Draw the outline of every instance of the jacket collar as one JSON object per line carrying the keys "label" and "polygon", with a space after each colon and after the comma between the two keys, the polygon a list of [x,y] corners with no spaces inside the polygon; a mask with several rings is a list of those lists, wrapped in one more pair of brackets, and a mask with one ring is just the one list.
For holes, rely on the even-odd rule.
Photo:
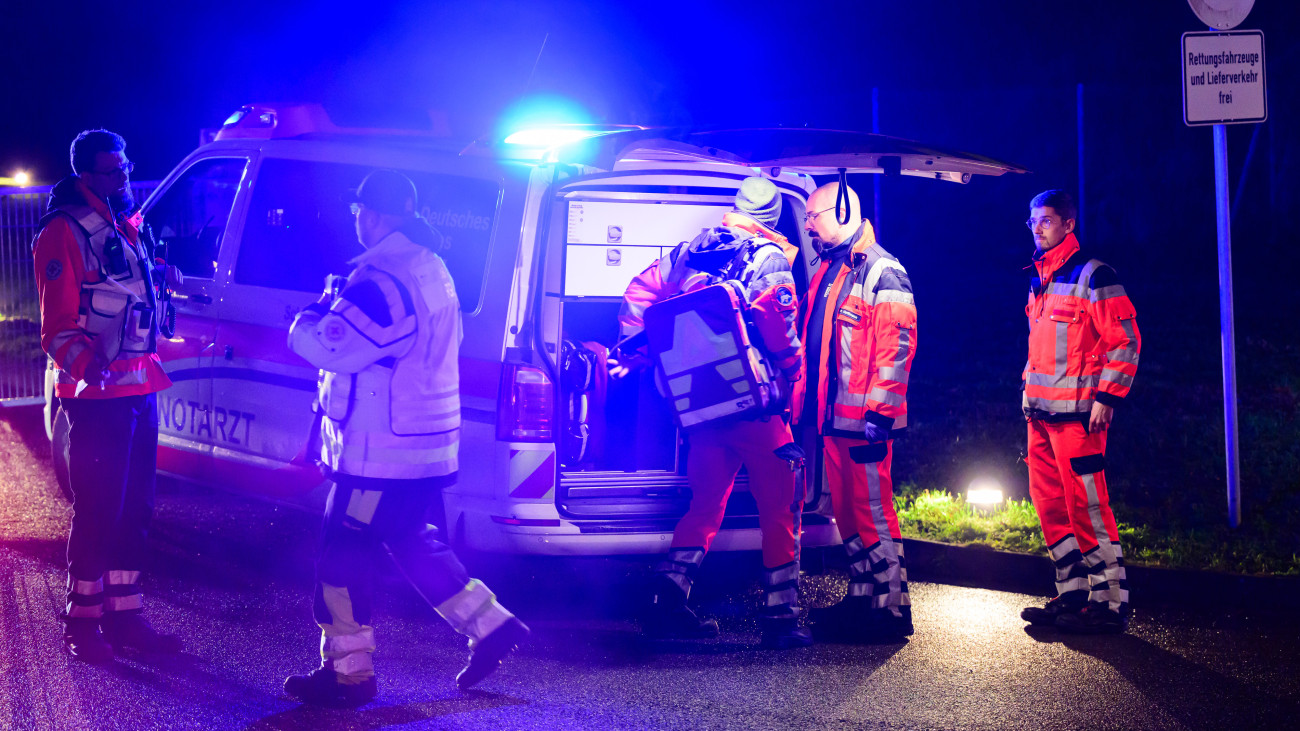
{"label": "jacket collar", "polygon": [[761,224],[751,217],[735,211],[730,211],[723,216],[722,225],[743,231],[756,236],[760,236],[778,245],[782,250],[788,262],[793,268],[798,252],[798,248],[789,242],[785,236]]}
{"label": "jacket collar", "polygon": [[1041,280],[1046,281],[1049,276],[1059,270],[1061,266],[1079,250],[1080,246],[1074,234],[1070,232],[1060,244],[1047,251],[1036,250],[1032,260]]}
{"label": "jacket collar", "polygon": [[392,231],[372,247],[350,260],[349,264],[356,266],[385,258],[397,254],[406,252],[413,248],[421,248],[400,231]]}

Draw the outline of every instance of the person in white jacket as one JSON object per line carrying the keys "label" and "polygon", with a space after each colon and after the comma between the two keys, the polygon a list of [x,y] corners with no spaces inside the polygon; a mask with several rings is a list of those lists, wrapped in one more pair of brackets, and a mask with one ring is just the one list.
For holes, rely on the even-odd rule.
{"label": "person in white jacket", "polygon": [[424,599],[459,632],[469,637],[471,659],[455,680],[463,691],[484,678],[530,633],[527,627],[502,606],[484,584],[470,577],[451,549],[439,541],[425,517],[443,489],[456,481],[460,421],[458,351],[462,335],[459,303],[451,277],[437,252],[441,237],[416,213],[417,191],[409,177],[383,169],[367,176],[357,191],[353,208],[358,238],[366,251],[351,262],[355,267],[336,296],[330,286],[320,300],[301,311],[290,328],[289,347],[324,373],[319,390],[321,462],[334,484],[327,503],[314,599],[314,616],[322,631],[320,667],[309,674],[289,676],[283,685],[288,695],[316,705],[355,706],[372,700],[378,691],[371,657],[375,649],[370,596],[375,564],[387,553]]}

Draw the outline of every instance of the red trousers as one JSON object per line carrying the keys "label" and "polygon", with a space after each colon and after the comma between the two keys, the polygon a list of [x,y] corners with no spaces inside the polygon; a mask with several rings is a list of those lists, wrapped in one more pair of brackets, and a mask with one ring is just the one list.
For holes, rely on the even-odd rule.
{"label": "red trousers", "polygon": [[735,478],[742,464],[747,468],[750,489],[758,508],[764,566],[770,570],[797,560],[799,544],[799,517],[802,511],[802,493],[796,494],[797,475],[788,463],[775,455],[773,451],[792,441],[790,428],[778,418],[771,417],[763,421],[740,421],[717,427],[703,427],[691,432],[687,474],[693,496],[688,512],[676,526],[672,543],[672,549],[698,548],[706,553],[720,527]]}
{"label": "red trousers", "polygon": [[1028,462],[1030,495],[1039,517],[1045,540],[1056,568],[1056,588],[1059,595],[1068,595],[1094,602],[1106,602],[1113,611],[1127,610],[1128,589],[1116,523],[1109,504],[1105,472],[1106,431],[1090,433],[1080,421],[1053,423],[1032,419],[1028,424]]}
{"label": "red trousers", "polygon": [[910,603],[901,535],[893,502],[891,469],[892,459],[892,440],[873,444],[862,440],[837,437],[823,437],[826,478],[840,535],[844,541],[849,561],[849,579],[848,596],[853,597],[870,597],[873,609],[888,609],[898,617]]}

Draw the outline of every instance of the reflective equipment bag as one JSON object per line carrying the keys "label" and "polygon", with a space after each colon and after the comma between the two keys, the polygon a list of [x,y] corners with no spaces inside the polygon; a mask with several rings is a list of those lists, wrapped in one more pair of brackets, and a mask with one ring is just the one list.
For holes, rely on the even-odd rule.
{"label": "reflective equipment bag", "polygon": [[746,305],[740,283],[726,281],[671,298],[655,304],[645,311],[644,320],[649,354],[655,365],[656,384],[669,403],[679,427],[686,429],[730,419],[754,418],[779,412],[785,404],[774,370],[751,340],[746,323]]}

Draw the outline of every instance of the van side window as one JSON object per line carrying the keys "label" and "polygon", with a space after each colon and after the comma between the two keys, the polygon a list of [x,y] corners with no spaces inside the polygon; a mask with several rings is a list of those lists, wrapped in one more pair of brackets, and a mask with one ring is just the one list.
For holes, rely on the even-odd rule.
{"label": "van side window", "polygon": [[247,160],[242,158],[209,158],[195,163],[182,174],[151,207],[146,218],[170,264],[177,265],[186,277],[212,279],[216,272],[218,256],[238,188],[247,166]]}
{"label": "van side window", "polygon": [[[264,158],[257,177],[234,274],[237,283],[314,293],[322,290],[326,274],[347,274],[352,268],[347,262],[363,251],[356,238],[355,219],[348,208],[354,192],[373,167],[322,162]],[[455,283],[463,312],[473,312],[478,306],[491,235],[500,195],[499,185],[494,181],[409,170],[399,170],[416,182],[421,215],[441,233],[446,247],[438,254],[444,259]]]}

